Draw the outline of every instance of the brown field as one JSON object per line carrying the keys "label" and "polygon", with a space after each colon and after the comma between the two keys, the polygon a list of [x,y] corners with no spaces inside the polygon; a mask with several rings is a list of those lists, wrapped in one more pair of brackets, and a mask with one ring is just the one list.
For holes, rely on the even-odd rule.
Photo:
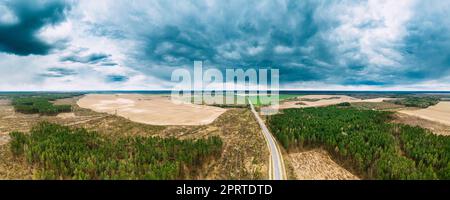
{"label": "brown field", "polygon": [[350,104],[354,107],[360,109],[378,110],[385,111],[393,111],[405,108],[405,106],[392,103],[388,102],[354,102]]}
{"label": "brown field", "polygon": [[264,139],[260,132],[259,126],[248,109],[238,108],[229,109],[208,125],[162,126],[152,125],[134,122],[123,117],[102,113],[95,112],[91,110],[79,107],[77,103],[80,97],[56,100],[55,104],[71,104],[74,112],[61,114],[54,116],[24,115],[26,114],[15,113],[13,108],[8,101],[1,100],[0,105],[0,152],[0,179],[29,179],[33,178],[33,168],[23,161],[15,160],[12,156],[7,143],[9,138],[8,133],[15,130],[26,132],[34,125],[41,121],[47,121],[69,126],[74,127],[82,127],[92,131],[96,131],[109,137],[135,136],[136,135],[150,137],[156,136],[165,137],[175,137],[181,139],[193,139],[216,135],[222,138],[224,146],[221,157],[217,160],[206,163],[204,167],[198,170],[199,174],[192,179],[267,179],[269,153]]}
{"label": "brown field", "polygon": [[395,123],[400,123],[409,125],[414,126],[418,126],[431,130],[434,134],[441,135],[446,135],[450,136],[450,126],[445,124],[421,118],[415,116],[402,113],[396,113],[395,115],[395,119],[392,121]]}
{"label": "brown field", "polygon": [[444,102],[446,101],[442,102],[441,102],[434,106],[431,106],[425,109],[407,109],[399,111],[401,113],[410,115],[424,119],[441,123],[446,125],[450,125],[450,102]]}
{"label": "brown field", "polygon": [[91,109],[97,112],[106,113],[121,116],[136,122],[155,125],[203,125],[212,123],[214,120],[226,111],[226,109],[210,106],[185,103],[176,104],[171,101],[170,97],[151,95],[125,94],[105,95],[101,94],[89,94],[79,100],[77,103],[80,107],[84,108]]}
{"label": "brown field", "polygon": [[329,154],[325,150],[319,149],[315,149],[307,151],[298,153],[292,153],[288,154],[287,158],[288,162],[293,170],[294,174],[294,179],[303,180],[359,180],[359,178],[348,171],[336,163],[331,159]]}
{"label": "brown field", "polygon": [[304,95],[299,98],[295,98],[298,100],[289,101],[285,101],[280,104],[280,109],[295,108],[316,107],[333,105],[346,102],[352,103],[357,102],[364,102],[373,103],[382,102],[385,100],[390,100],[393,98],[381,98],[365,99],[361,99],[344,95]]}

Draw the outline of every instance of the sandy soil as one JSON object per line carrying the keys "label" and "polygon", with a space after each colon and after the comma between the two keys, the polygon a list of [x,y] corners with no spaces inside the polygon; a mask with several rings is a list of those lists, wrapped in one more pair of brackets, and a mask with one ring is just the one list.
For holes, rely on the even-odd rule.
{"label": "sandy soil", "polygon": [[188,104],[176,104],[171,101],[170,97],[150,95],[128,94],[116,94],[112,95],[96,94],[89,94],[79,100],[77,103],[80,107],[91,109],[97,112],[112,114],[120,116],[136,122],[155,125],[203,125],[212,123],[214,120],[226,111],[226,109],[211,106]]}
{"label": "sandy soil", "polygon": [[5,133],[0,133],[0,145],[4,145],[4,144],[8,143],[8,142],[10,139],[9,135]]}
{"label": "sandy soil", "polygon": [[396,113],[395,118],[392,122],[397,123],[405,124],[413,126],[418,126],[431,130],[434,134],[439,135],[445,135],[450,136],[450,125],[446,125],[442,123],[437,122],[421,118],[411,115],[400,113]]}
{"label": "sandy soil", "polygon": [[361,109],[377,110],[382,111],[395,111],[406,108],[404,107],[406,106],[396,104],[389,102],[354,102],[352,103],[352,107],[353,107]]}
{"label": "sandy soil", "polygon": [[24,115],[19,113],[15,113],[14,108],[10,105],[10,101],[8,100],[0,100],[0,146],[5,144],[10,140],[9,135],[10,132],[15,131],[27,131],[32,124],[30,121],[34,121],[36,119],[37,115]]}
{"label": "sandy soil", "polygon": [[450,125],[450,102],[441,102],[434,106],[431,106],[425,109],[410,109],[400,110],[399,112],[401,113],[410,115],[424,119],[441,123],[446,125]]}
{"label": "sandy soil", "polygon": [[314,149],[309,151],[297,153],[293,153],[289,154],[288,158],[293,169],[294,169],[294,173],[297,179],[302,180],[359,180],[359,178],[340,166],[331,159],[329,154],[325,150],[319,149]]}
{"label": "sandy soil", "polygon": [[333,105],[345,102],[353,103],[356,102],[382,102],[385,100],[390,100],[393,98],[385,98],[361,99],[352,97],[345,95],[305,95],[298,99],[300,100],[290,101],[286,101],[282,103],[281,102],[280,109],[294,108],[315,107],[326,106]]}
{"label": "sandy soil", "polygon": [[76,117],[75,113],[61,113],[57,115],[58,118],[65,119],[75,118]]}
{"label": "sandy soil", "polygon": [[27,165],[25,160],[19,159],[14,158],[11,153],[9,149],[11,147],[8,145],[0,145],[0,180],[31,180],[33,177],[33,167]]}

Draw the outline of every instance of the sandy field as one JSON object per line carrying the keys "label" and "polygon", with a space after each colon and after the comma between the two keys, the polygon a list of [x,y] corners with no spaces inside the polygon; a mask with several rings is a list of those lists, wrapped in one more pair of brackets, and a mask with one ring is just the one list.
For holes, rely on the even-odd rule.
{"label": "sandy field", "polygon": [[295,108],[316,107],[333,105],[345,102],[353,103],[354,102],[382,102],[385,100],[391,100],[394,98],[386,98],[362,99],[356,98],[345,95],[307,95],[299,97],[298,99],[300,100],[290,101],[286,101],[282,103],[281,102],[280,109]]}
{"label": "sandy field", "polygon": [[9,140],[10,139],[8,134],[0,133],[0,145],[2,145],[6,144]]}
{"label": "sandy field", "polygon": [[397,112],[395,115],[395,119],[393,121],[394,123],[398,123],[405,124],[413,126],[420,126],[420,127],[428,129],[437,135],[445,135],[450,136],[450,125],[448,125],[434,121],[429,120],[421,118],[415,116]]}
{"label": "sandy field", "polygon": [[90,109],[98,112],[111,114],[120,116],[136,122],[155,125],[203,125],[212,123],[214,120],[226,111],[226,109],[211,106],[188,104],[176,104],[171,101],[170,97],[165,96],[130,94],[88,94],[79,100],[77,103],[80,107]]}
{"label": "sandy field", "polygon": [[61,113],[57,115],[58,118],[65,119],[75,118],[76,117],[75,113],[71,112],[72,113]]}
{"label": "sandy field", "polygon": [[446,125],[450,125],[450,102],[441,102],[434,106],[431,106],[425,109],[408,109],[397,111],[401,113],[410,115],[424,119],[441,123]]}
{"label": "sandy field", "polygon": [[294,169],[294,173],[297,179],[302,180],[359,180],[359,178],[340,166],[331,159],[329,154],[325,150],[319,149],[314,149],[309,151],[298,153],[292,153],[288,155],[291,164]]}

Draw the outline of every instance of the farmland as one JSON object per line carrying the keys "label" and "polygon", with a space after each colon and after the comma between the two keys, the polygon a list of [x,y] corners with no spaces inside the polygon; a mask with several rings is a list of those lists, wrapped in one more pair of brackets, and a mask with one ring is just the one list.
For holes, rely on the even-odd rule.
{"label": "farmland", "polygon": [[136,122],[154,125],[203,125],[212,123],[215,119],[225,112],[226,110],[221,108],[204,105],[199,105],[181,102],[177,104],[172,101],[170,97],[166,96],[152,95],[126,94],[89,94],[81,98],[77,103],[78,106],[98,112],[121,116]]}

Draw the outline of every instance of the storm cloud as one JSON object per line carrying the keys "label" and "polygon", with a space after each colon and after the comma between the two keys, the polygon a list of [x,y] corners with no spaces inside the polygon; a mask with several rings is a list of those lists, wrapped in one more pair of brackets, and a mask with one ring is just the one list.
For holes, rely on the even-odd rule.
{"label": "storm cloud", "polygon": [[[450,38],[445,34],[450,26],[447,17],[450,10],[448,3],[433,4],[413,1],[391,2],[365,1],[288,1],[266,1],[248,2],[244,4],[240,1],[217,2],[209,4],[201,1],[189,1],[180,5],[164,1],[153,2],[143,8],[154,8],[151,15],[132,20],[124,19],[117,19],[118,25],[128,20],[127,26],[135,24],[134,29],[126,29],[138,43],[138,50],[129,55],[138,63],[138,70],[163,78],[169,77],[170,70],[159,70],[159,68],[183,67],[191,68],[194,60],[203,60],[206,67],[225,68],[280,68],[280,82],[287,84],[295,82],[318,81],[330,84],[346,85],[393,86],[449,77],[448,54]],[[128,7],[127,10],[137,11],[129,15],[136,16],[142,10]],[[151,24],[148,29],[138,25],[146,23]]]}
{"label": "storm cloud", "polygon": [[109,82],[115,83],[116,82],[123,82],[128,80],[128,77],[121,75],[109,75],[106,77],[106,81]]}
{"label": "storm cloud", "polygon": [[[360,88],[377,89],[416,88],[445,89],[450,87],[450,3],[436,0],[425,1],[411,0],[398,1],[354,0],[333,1],[317,0],[244,1],[239,0],[221,1],[193,0],[183,1],[143,0],[127,1],[123,0],[73,1],[1,1],[0,6],[0,51],[12,55],[17,64],[39,60],[52,60],[51,64],[42,68],[46,70],[37,74],[49,78],[71,76],[71,83],[77,84],[77,79],[92,79],[101,88],[114,82],[114,89],[120,86],[124,88],[146,88],[150,86],[162,89],[169,89],[172,70],[179,68],[192,69],[194,61],[204,61],[204,68],[217,68],[221,70],[228,68],[276,68],[280,70],[280,83],[283,88],[309,89]],[[64,45],[60,47],[40,36],[45,28],[49,38],[65,38]],[[42,56],[48,59],[27,59],[31,56]],[[42,63],[28,63],[27,66],[38,65]],[[7,67],[15,66],[11,60]],[[24,57],[22,61],[14,56]]]}
{"label": "storm cloud", "polygon": [[95,64],[103,62],[107,62],[106,65],[111,65],[111,62],[110,64],[109,59],[111,55],[109,55],[101,53],[93,53],[85,56],[73,55],[66,56],[61,58],[60,60],[63,62],[67,61],[70,62],[74,62],[88,64],[88,63],[93,64]]}
{"label": "storm cloud", "polygon": [[0,26],[0,51],[24,56],[31,54],[45,55],[53,48],[52,44],[45,42],[36,35],[43,27],[56,24],[64,20],[65,18],[64,12],[69,8],[69,4],[64,1],[39,1],[17,0],[0,1],[0,7],[3,12],[1,17]]}

